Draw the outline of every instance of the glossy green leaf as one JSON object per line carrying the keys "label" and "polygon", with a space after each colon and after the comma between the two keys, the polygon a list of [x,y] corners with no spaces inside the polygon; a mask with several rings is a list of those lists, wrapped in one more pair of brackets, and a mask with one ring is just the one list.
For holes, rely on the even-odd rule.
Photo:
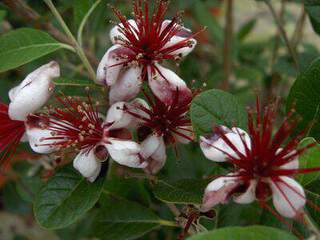
{"label": "glossy green leaf", "polygon": [[103,206],[98,217],[95,222],[92,234],[93,236],[102,240],[128,240],[137,239],[147,233],[161,225],[165,225],[170,222],[168,222],[159,218],[152,210],[137,203],[117,196],[106,193],[101,199]]}
{"label": "glossy green leaf", "polygon": [[[299,161],[300,167],[301,169],[306,168],[311,168],[320,167],[319,158],[320,160],[320,145],[318,144],[313,147],[309,149],[305,152],[299,157]],[[302,185],[307,185],[315,180],[320,176],[320,172],[319,171],[315,171],[307,174],[301,174],[297,176],[297,178]],[[313,138],[308,137],[302,140],[299,146],[302,147],[306,146],[310,144],[315,144],[316,140]]]}
{"label": "glossy green leaf", "polygon": [[251,226],[249,227],[233,227],[223,228],[205,233],[193,236],[188,238],[187,240],[224,240],[228,239],[237,240],[272,240],[298,240],[295,236],[275,228],[260,226]]}
{"label": "glossy green leaf", "polygon": [[316,33],[320,34],[320,2],[317,0],[304,0],[304,5],[306,10],[308,14],[314,30]]}
{"label": "glossy green leaf", "polygon": [[60,43],[54,39],[48,34],[42,31],[28,28],[22,28],[15,30],[13,30],[5,34],[0,37],[0,73],[15,68],[39,58],[55,51],[62,48],[68,48],[68,46],[64,44]]}
{"label": "glossy green leaf", "polygon": [[153,191],[156,197],[160,200],[164,202],[172,203],[187,204],[201,204],[205,188],[207,187],[209,181],[207,180],[183,179],[185,180],[181,180],[174,182],[168,182],[161,180],[156,184]]}
{"label": "glossy green leaf", "polygon": [[318,139],[320,138],[320,94],[319,96],[320,88],[319,82],[320,76],[320,58],[316,59],[318,60],[313,61],[311,65],[307,69],[307,70],[300,74],[291,89],[288,98],[287,105],[287,109],[295,108],[297,114],[303,118],[299,123],[300,128],[304,129],[308,128],[307,134]]}
{"label": "glossy green leaf", "polygon": [[73,223],[83,216],[87,211],[93,207],[98,200],[102,191],[104,178],[100,178],[93,183],[89,182],[83,177],[71,166],[66,166],[59,170],[54,176],[49,179],[47,183],[40,191],[37,195],[34,205],[34,210],[35,216],[40,225],[49,229],[57,229],[65,227]]}
{"label": "glossy green leaf", "polygon": [[211,132],[213,124],[220,124],[225,125],[230,127],[235,125],[245,129],[246,121],[246,111],[243,105],[238,102],[236,97],[229,93],[219,90],[213,89],[204,92],[197,96],[193,101],[191,107],[191,117],[192,123],[197,134],[200,135]]}

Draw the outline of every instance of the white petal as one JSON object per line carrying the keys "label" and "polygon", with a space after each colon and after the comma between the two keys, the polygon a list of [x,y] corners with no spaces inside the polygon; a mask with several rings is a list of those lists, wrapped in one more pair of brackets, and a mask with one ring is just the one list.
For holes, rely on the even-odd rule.
{"label": "white petal", "polygon": [[[205,156],[212,161],[221,162],[227,161],[230,156],[235,158],[239,158],[238,153],[230,146],[217,133],[213,133],[211,136],[207,137],[201,136],[200,139],[200,146]],[[251,149],[251,142],[250,138],[246,132],[240,129],[232,128],[231,130],[222,125],[222,129],[225,133],[225,136],[234,146],[239,152],[245,155],[246,154],[246,150],[245,146],[242,141],[244,141],[248,148]]]}
{"label": "white petal", "polygon": [[236,203],[243,204],[248,204],[253,202],[254,200],[255,202],[256,197],[255,195],[257,183],[256,180],[251,180],[250,183],[249,187],[247,189],[244,193],[233,198],[233,199]]}
{"label": "white petal", "polygon": [[111,143],[105,145],[107,148],[109,153],[113,160],[114,160],[120,164],[126,166],[136,168],[142,168],[146,167],[147,163],[145,162],[141,162],[141,160],[139,154],[141,150],[140,145],[132,141],[110,138],[107,140]]}
{"label": "white petal", "polygon": [[87,151],[83,151],[78,154],[74,160],[73,163],[74,168],[78,170],[80,172],[83,177],[87,178],[90,182],[94,182],[95,178],[96,179],[100,172],[101,168],[101,162],[97,160],[94,154],[94,150],[92,150],[88,152]]}
{"label": "white petal", "polygon": [[152,73],[150,69],[148,71],[149,85],[152,91],[160,100],[169,105],[171,105],[178,90],[179,92],[179,102],[183,102],[192,97],[191,90],[187,86],[185,82],[176,74],[172,71],[166,68],[165,68],[158,64],[156,64],[157,72]]}
{"label": "white petal", "polygon": [[[119,43],[118,39],[126,39],[125,35],[121,32],[119,26],[122,27],[124,26],[122,25],[124,24],[120,23],[118,25],[113,27],[110,32],[110,38],[113,44]],[[128,22],[133,33],[135,33],[136,38],[137,36],[137,35],[134,30],[138,30],[136,22],[132,19],[129,19]]]}
{"label": "white petal", "polygon": [[[174,25],[180,27],[180,31],[177,32],[175,36],[172,37],[169,41],[163,48],[163,49],[168,48],[180,42],[185,40],[191,36],[192,34],[191,30],[184,27],[180,25],[176,24]],[[188,40],[190,45],[188,46],[175,51],[173,51],[169,54],[172,55],[179,55],[180,57],[184,57],[188,55],[189,53],[193,51],[193,50],[197,44],[197,41],[193,38],[192,38]],[[165,20],[162,25],[162,31],[169,23],[170,25],[171,20]]]}
{"label": "white petal", "polygon": [[51,138],[52,136],[52,131],[47,129],[35,128],[28,128],[27,126],[26,131],[26,135],[27,135],[30,146],[34,152],[42,154],[47,154],[55,152],[59,150],[60,149],[56,146],[55,146],[50,145],[57,141],[53,140],[43,140],[46,138]]}
{"label": "white petal", "polygon": [[132,51],[119,45],[115,45],[108,49],[108,50],[105,54],[100,62],[98,67],[97,70],[97,76],[96,83],[103,85],[108,84],[106,85],[111,86],[116,83],[123,68],[124,67],[122,63],[123,63],[127,60],[120,56],[126,56],[133,53],[132,52]]}
{"label": "white petal", "polygon": [[230,194],[233,189],[237,187],[240,183],[238,179],[235,177],[228,176],[226,177],[220,177],[214,180],[209,184],[205,190],[204,196],[203,198],[203,202],[200,209],[202,212],[206,212],[210,210],[210,209],[218,204],[225,203],[227,202]]}
{"label": "white petal", "polygon": [[109,94],[109,97],[110,103],[114,103],[120,101],[128,101],[136,97],[139,92],[141,88],[142,81],[141,80],[141,68],[137,67],[130,67],[122,73],[121,74],[118,80],[115,84],[111,86]]}
{"label": "white petal", "polygon": [[117,102],[110,107],[108,111],[105,123],[112,123],[112,124],[109,129],[118,129],[125,128],[129,126],[133,120],[133,116],[123,110],[126,104],[125,102]]}
{"label": "white petal", "polygon": [[270,179],[270,183],[272,191],[273,202],[274,206],[279,213],[285,217],[292,218],[298,217],[301,213],[306,203],[306,199],[304,191],[301,185],[293,179],[288,177],[279,177],[281,181],[274,182]]}
{"label": "white petal", "polygon": [[163,139],[161,136],[157,136],[154,134],[153,134],[149,136],[141,143],[141,155],[144,159],[148,159],[159,147],[162,141],[163,144]]}
{"label": "white petal", "polygon": [[9,115],[11,119],[24,121],[29,114],[33,113],[39,109],[45,104],[52,94],[53,86],[52,80],[60,76],[60,69],[58,63],[53,61],[45,65],[44,65],[28,75],[22,83],[11,91],[9,95],[12,100],[9,106]]}

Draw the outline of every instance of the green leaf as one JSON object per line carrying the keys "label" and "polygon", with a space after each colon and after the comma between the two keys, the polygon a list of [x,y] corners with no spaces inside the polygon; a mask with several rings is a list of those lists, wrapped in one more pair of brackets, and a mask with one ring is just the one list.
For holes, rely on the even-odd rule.
{"label": "green leaf", "polygon": [[75,222],[76,221],[95,205],[99,198],[103,188],[104,178],[99,178],[93,183],[89,182],[83,177],[71,166],[66,166],[59,170],[53,177],[49,179],[47,183],[40,191],[37,195],[34,205],[34,210],[35,216],[40,225],[49,229],[57,229],[65,227]]}
{"label": "green leaf", "polygon": [[102,197],[101,201],[103,204],[101,211],[95,222],[92,234],[93,236],[102,240],[129,240],[136,239],[140,237],[161,225],[168,223],[167,221],[161,219],[154,213],[150,209],[139,204],[114,195],[109,194],[107,193]]}
{"label": "green leaf", "polygon": [[[317,145],[309,149],[300,156],[299,157],[299,161],[300,167],[301,169],[306,168],[313,168],[318,167],[320,166],[319,162],[320,156],[320,146],[318,143]],[[320,175],[319,171],[316,171],[311,173],[305,174],[301,174],[297,176],[297,178],[301,184],[305,186],[312,182],[316,180]],[[316,143],[316,139],[309,137],[304,139],[300,142],[299,148],[300,147],[304,147],[310,144]]]}
{"label": "green leaf", "polygon": [[54,39],[48,34],[44,32],[38,30],[26,28],[19,28],[21,29],[14,30],[1,36],[0,39],[0,73],[15,68],[39,58],[55,51],[62,48],[71,48],[64,44],[58,42]]}
{"label": "green leaf", "polygon": [[303,3],[304,1],[305,10],[306,10],[308,14],[314,30],[317,34],[320,34],[320,2],[317,0],[304,0]]}
{"label": "green leaf", "polygon": [[205,233],[193,236],[188,238],[187,240],[224,240],[228,239],[237,240],[258,240],[256,239],[263,240],[297,240],[296,237],[278,229],[269,227],[261,226],[252,226],[248,227],[233,227],[223,228]]}
{"label": "green leaf", "polygon": [[237,37],[239,41],[241,41],[245,40],[246,37],[251,33],[255,26],[257,22],[256,18],[251,20],[242,25],[238,33],[237,32]]}
{"label": "green leaf", "polygon": [[244,106],[237,101],[236,97],[229,93],[220,90],[212,89],[213,90],[206,91],[197,96],[193,101],[191,107],[191,117],[192,123],[197,134],[200,135],[211,132],[213,124],[220,124],[225,125],[230,127],[234,125],[238,126],[241,128],[245,128],[246,124],[246,112]]}
{"label": "green leaf", "polygon": [[[320,94],[319,96],[320,88],[319,82],[320,76],[320,57],[307,68],[307,70],[300,74],[291,89],[288,98],[287,105],[287,109],[290,110],[293,106],[298,114],[302,119],[299,123],[299,127],[303,129],[309,128],[307,135],[314,137],[319,140],[320,136]],[[313,122],[312,126],[309,125]]]}
{"label": "green leaf", "polygon": [[158,181],[153,191],[155,195],[155,197],[164,202],[172,203],[185,204],[201,204],[204,191],[209,181],[207,180],[183,179],[185,180],[181,180],[173,182],[166,182],[162,180]]}

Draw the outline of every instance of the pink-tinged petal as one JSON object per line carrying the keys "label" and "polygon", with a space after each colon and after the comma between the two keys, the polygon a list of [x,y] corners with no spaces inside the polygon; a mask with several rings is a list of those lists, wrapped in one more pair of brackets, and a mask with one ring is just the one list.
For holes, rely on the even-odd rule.
{"label": "pink-tinged petal", "polygon": [[98,67],[97,70],[97,74],[96,83],[103,85],[108,84],[106,85],[111,86],[115,84],[119,77],[126,63],[126,56],[133,54],[132,51],[119,45],[115,45],[108,49],[108,50],[105,54],[100,62]]}
{"label": "pink-tinged petal", "polygon": [[156,174],[164,165],[167,157],[166,154],[166,149],[163,138],[155,135],[151,135],[145,139],[141,144],[141,148],[142,150],[140,154],[148,162],[148,166],[144,170],[150,174]]}
{"label": "pink-tinged petal", "polygon": [[172,71],[166,68],[165,68],[158,64],[156,64],[153,72],[149,67],[148,71],[149,79],[149,85],[154,95],[158,97],[161,101],[168,105],[172,105],[178,90],[179,103],[186,102],[191,98],[192,98],[192,94],[191,90],[187,87],[186,83],[176,74]]}
{"label": "pink-tinged petal", "polygon": [[[122,42],[121,39],[126,40],[128,40],[127,39],[123,33],[121,32],[120,28],[123,28],[123,24],[121,23],[117,24],[119,25],[113,27],[110,32],[110,40],[111,40],[113,44],[121,43]],[[136,32],[138,28],[136,23],[133,19],[129,19],[128,22],[129,25],[131,30],[135,35],[137,38],[137,36]]]}
{"label": "pink-tinged petal", "polygon": [[112,124],[109,128],[109,130],[119,129],[124,128],[126,128],[131,125],[131,123],[133,120],[133,116],[128,113],[125,110],[124,112],[125,105],[128,103],[124,102],[116,102],[109,108],[105,122],[106,125]]}
{"label": "pink-tinged petal", "polygon": [[106,146],[110,155],[114,161],[115,161],[121,165],[122,165],[135,168],[144,168],[147,166],[147,162],[141,161],[139,153],[141,152],[141,150],[140,145],[132,141],[110,138],[108,139],[109,143]]}
{"label": "pink-tinged petal", "polygon": [[216,205],[225,203],[229,200],[231,192],[237,187],[238,187],[240,183],[238,179],[237,178],[230,175],[225,177],[220,177],[212,181],[207,187],[204,194],[203,201],[201,206],[200,211],[205,212],[207,212],[212,209]]}
{"label": "pink-tinged petal", "polygon": [[279,180],[275,181],[270,180],[270,186],[271,186],[273,202],[274,206],[279,213],[285,217],[292,218],[296,218],[300,216],[306,203],[305,193],[301,185],[292,178],[283,176],[284,177],[279,177]]}
{"label": "pink-tinged petal", "polygon": [[[231,156],[235,158],[239,158],[238,153],[234,151],[226,141],[218,133],[214,133],[209,136],[200,136],[200,146],[205,156],[210,160],[218,162],[223,162],[228,160]],[[224,126],[220,126],[225,136],[235,147],[238,151],[244,155],[246,154],[246,149],[245,145],[251,150],[251,141],[249,135],[244,131],[238,128],[234,128],[230,129]]]}
{"label": "pink-tinged petal", "polygon": [[255,195],[257,183],[256,180],[251,180],[249,186],[245,192],[239,195],[234,197],[233,199],[236,203],[243,204],[248,204],[254,202],[256,199],[256,193]]}
{"label": "pink-tinged petal", "polygon": [[28,128],[27,126],[26,131],[26,135],[27,135],[30,146],[34,152],[42,154],[47,154],[55,152],[59,150],[59,146],[53,146],[52,144],[56,142],[55,140],[44,140],[44,139],[53,137],[52,136],[52,131],[48,130],[49,129],[33,128]]}
{"label": "pink-tinged petal", "polygon": [[[192,31],[189,29],[182,26],[178,24],[175,24],[179,29],[175,35],[169,40],[163,48],[164,49],[165,49],[169,48],[186,40],[187,38],[188,40],[188,46],[181,48],[177,50],[173,51],[168,54],[173,55],[180,57],[184,57],[186,56],[191,52],[192,52],[196,45],[197,45],[197,41],[193,38],[189,38],[192,36]],[[171,23],[171,20],[165,20],[162,25],[162,29],[163,29]]]}
{"label": "pink-tinged petal", "polygon": [[118,80],[115,84],[111,86],[109,94],[109,99],[111,104],[121,101],[129,101],[135,97],[137,96],[140,91],[142,83],[141,76],[141,68],[136,66],[133,66],[129,68],[122,72]]}
{"label": "pink-tinged petal", "polygon": [[23,82],[18,86],[13,89],[10,93],[11,102],[9,106],[9,115],[11,119],[16,120],[24,121],[29,114],[33,113],[41,108],[48,100],[52,94],[54,85],[53,86],[52,80],[60,76],[60,70],[59,66],[57,62],[53,61],[39,68],[27,76]]}
{"label": "pink-tinged petal", "polygon": [[[294,169],[299,169],[299,158],[297,157],[295,158],[289,162],[279,167],[281,169],[293,170]],[[296,153],[296,151],[292,151],[292,152],[284,156],[285,157],[289,157],[291,155]],[[284,149],[280,148],[277,150],[277,154],[278,154]]]}
{"label": "pink-tinged petal", "polygon": [[96,158],[93,150],[89,151],[82,150],[76,157],[73,162],[73,166],[83,177],[87,178],[89,182],[94,182],[98,175],[99,175],[101,168],[101,162],[98,160]]}

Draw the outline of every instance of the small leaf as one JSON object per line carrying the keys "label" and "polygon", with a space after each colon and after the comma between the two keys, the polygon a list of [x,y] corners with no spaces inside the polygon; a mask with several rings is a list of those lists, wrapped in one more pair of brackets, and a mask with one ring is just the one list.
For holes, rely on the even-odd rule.
{"label": "small leaf", "polygon": [[166,223],[167,221],[161,219],[149,209],[135,202],[130,201],[120,197],[106,193],[101,199],[102,209],[95,222],[92,234],[95,238],[98,238],[102,240],[129,240],[136,239],[140,237],[154,229],[158,227],[163,223]]}
{"label": "small leaf", "polygon": [[[306,71],[300,74],[292,87],[289,94],[287,104],[287,109],[289,110],[293,107],[302,119],[299,123],[299,127],[302,129],[310,128],[308,132],[308,136],[312,136],[319,140],[320,136],[320,94],[319,96],[320,88],[319,82],[320,76],[320,57],[310,65]],[[309,124],[312,123],[312,126]]]}
{"label": "small leaf", "polygon": [[0,73],[15,68],[39,58],[55,51],[62,48],[68,48],[68,46],[64,44],[58,42],[45,32],[33,29],[25,28],[21,28],[16,30],[11,31],[5,34],[0,37]]}
{"label": "small leaf", "polygon": [[186,179],[173,182],[166,182],[161,180],[155,185],[154,191],[155,197],[164,202],[172,203],[185,204],[201,204],[203,195],[204,194],[204,190],[208,184],[209,180],[203,180]]}
{"label": "small leaf", "polygon": [[200,135],[211,132],[213,124],[220,124],[225,125],[230,127],[234,125],[244,128],[246,124],[246,112],[244,106],[237,101],[236,97],[229,93],[220,90],[212,89],[213,90],[206,91],[197,96],[193,101],[191,107],[191,119],[195,130],[198,135]]}
{"label": "small leaf", "polygon": [[228,239],[237,240],[258,240],[256,239],[263,240],[298,240],[295,236],[275,228],[268,227],[262,226],[251,226],[249,227],[232,227],[224,228],[197,235],[188,238],[187,240],[224,240]]}
{"label": "small leaf", "polygon": [[[306,168],[311,168],[320,167],[319,161],[320,157],[320,146],[318,143],[317,145],[309,149],[305,152],[299,157],[299,166],[301,169]],[[301,174],[297,176],[297,178],[301,184],[305,186],[314,181],[320,176],[320,171],[316,171],[311,173],[305,174]],[[299,147],[303,147],[308,145],[311,144],[316,143],[316,139],[309,137],[304,139],[300,142],[300,143]]]}
{"label": "small leaf", "polygon": [[255,26],[257,22],[256,18],[251,20],[242,25],[238,33],[237,32],[237,37],[239,41],[242,41],[251,33]]}
{"label": "small leaf", "polygon": [[50,229],[59,229],[68,226],[76,221],[95,205],[101,194],[104,181],[104,178],[99,178],[94,183],[90,183],[75,170],[74,170],[72,166],[66,166],[59,170],[54,176],[50,178],[45,186],[41,189],[36,198],[34,205],[34,210],[35,216],[41,226]]}

